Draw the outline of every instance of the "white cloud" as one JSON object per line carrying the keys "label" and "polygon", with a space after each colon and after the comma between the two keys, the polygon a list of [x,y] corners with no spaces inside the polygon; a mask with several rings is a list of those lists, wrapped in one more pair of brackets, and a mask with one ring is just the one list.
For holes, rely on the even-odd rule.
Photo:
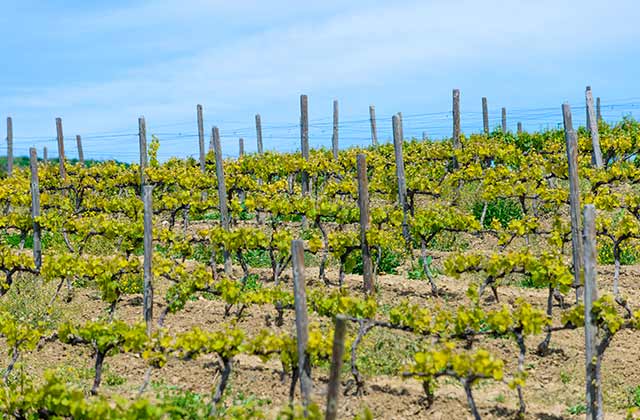
{"label": "white cloud", "polygon": [[77,32],[129,30],[140,24],[142,28],[171,26],[170,37],[164,38],[162,31],[152,32],[145,41],[154,40],[159,47],[164,42],[175,45],[188,42],[193,37],[216,33],[216,28],[192,27],[193,22],[215,17],[217,21],[226,20],[230,26],[264,25],[262,31],[245,31],[221,42],[212,37],[210,48],[191,51],[188,55],[150,64],[134,62],[116,78],[38,89],[7,99],[7,107],[55,110],[68,113],[80,130],[105,129],[115,121],[134,120],[142,112],[156,121],[173,121],[191,117],[196,102],[204,102],[207,114],[229,119],[232,112],[252,113],[258,104],[290,100],[294,104],[298,93],[374,88],[396,78],[421,77],[427,90],[430,81],[453,69],[465,67],[471,74],[479,68],[487,69],[515,65],[534,68],[568,57],[590,54],[637,39],[640,33],[636,24],[639,8],[633,1],[619,1],[616,6],[594,1],[469,1],[391,2],[369,6],[368,2],[354,3],[341,12],[343,2],[314,2],[311,7],[304,3],[283,0],[276,3],[261,1],[240,2],[193,0],[164,0],[115,10],[104,15],[86,16]]}

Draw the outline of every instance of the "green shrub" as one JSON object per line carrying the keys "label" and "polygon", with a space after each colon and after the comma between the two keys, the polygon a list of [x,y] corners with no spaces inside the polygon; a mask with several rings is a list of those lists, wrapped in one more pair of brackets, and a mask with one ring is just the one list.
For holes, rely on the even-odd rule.
{"label": "green shrub", "polygon": [[[633,265],[640,261],[640,253],[637,247],[630,244],[622,244],[620,247],[620,261],[621,265]],[[602,238],[604,239],[602,241],[598,240],[598,260],[599,264],[614,264],[615,260],[613,254],[613,244],[611,240]]]}
{"label": "green shrub", "polygon": [[381,329],[374,329],[367,335],[367,339],[363,341],[361,346],[358,351],[357,365],[364,375],[368,376],[385,375],[396,375],[402,370],[402,366],[406,363],[419,348],[419,343],[411,338],[393,331]]}
{"label": "green shrub", "polygon": [[[380,262],[378,268],[378,273],[383,274],[398,274],[397,268],[403,264],[404,260],[403,254],[397,252],[387,248],[382,248]],[[345,272],[349,274],[363,274],[363,267],[362,254],[360,250],[357,250],[350,253],[345,264]],[[378,250],[374,247],[372,250],[372,259],[374,264],[378,261]]]}
{"label": "green shrub", "polygon": [[122,385],[126,382],[126,378],[115,373],[110,372],[106,372],[104,378],[104,383],[109,386],[117,386]]}
{"label": "green shrub", "polygon": [[543,284],[537,283],[535,282],[531,276],[531,275],[527,274],[520,280],[519,285],[519,286],[524,288],[543,289],[547,287],[547,286]]}
{"label": "green shrub", "polygon": [[640,409],[640,385],[638,385],[630,390],[629,392],[630,396],[630,405],[634,407],[639,407]]}
{"label": "green shrub", "polygon": [[218,417],[226,419],[264,419],[265,417],[261,407],[271,404],[271,400],[260,398],[254,395],[245,396],[242,392],[238,392],[224,405],[226,406],[218,408]]}
{"label": "green shrub", "polygon": [[[197,261],[204,264],[209,264],[211,259],[212,251],[211,246],[206,245],[202,243],[195,243],[193,246],[193,253],[192,258]],[[216,261],[219,265],[224,262],[224,257],[222,252],[216,252]]]}
{"label": "green shrub", "polygon": [[[168,418],[174,420],[182,419],[195,420],[209,418],[210,402],[210,397],[202,394],[172,386],[159,383],[153,384],[157,391],[157,397],[163,410],[168,413]],[[261,409],[264,405],[271,404],[271,400],[261,399],[253,395],[247,396],[239,392],[228,400],[223,398],[226,403],[220,403],[217,408],[215,418],[234,419],[260,419],[265,418]]]}
{"label": "green shrub", "polygon": [[569,407],[568,408],[567,410],[569,414],[576,415],[585,414],[586,412],[586,406],[580,403]]}
{"label": "green shrub", "polygon": [[412,280],[423,280],[427,278],[426,274],[423,269],[421,262],[417,264],[413,263],[410,270],[407,273],[409,279]]}
{"label": "green shrub", "polygon": [[538,150],[543,150],[546,144],[548,144],[548,140],[544,133],[531,133],[523,132],[516,135],[512,134],[505,136],[505,141],[514,145],[523,151]]}
{"label": "green shrub", "polygon": [[454,251],[465,251],[470,247],[468,242],[461,233],[455,232],[444,231],[435,236],[428,244],[428,249],[439,251],[449,252]]}
{"label": "green shrub", "polygon": [[165,410],[169,411],[169,418],[174,419],[185,419],[196,420],[207,417],[209,410],[209,406],[206,397],[201,394],[187,390],[183,390],[174,386],[164,386],[157,396]]}
{"label": "green shrub", "polygon": [[243,202],[242,204],[242,209],[239,215],[237,216],[239,220],[245,221],[255,219],[256,215],[255,214],[248,211],[245,204]]}
{"label": "green shrub", "polygon": [[261,249],[254,249],[252,250],[247,250],[243,255],[246,262],[248,266],[258,268],[271,268],[271,260],[268,251]]}
{"label": "green shrub", "polygon": [[[487,228],[491,226],[493,220],[498,220],[502,227],[506,227],[511,220],[517,220],[522,219],[523,213],[520,204],[514,199],[498,198],[488,202],[484,220],[484,227]],[[480,221],[485,203],[486,202],[479,201],[473,204],[472,211],[475,217]]]}
{"label": "green shrub", "polygon": [[260,282],[259,281],[259,275],[255,274],[250,274],[247,278],[244,285],[244,290],[254,290],[252,291],[258,290],[262,287],[262,283]]}
{"label": "green shrub", "polygon": [[[53,328],[62,320],[64,314],[62,303],[60,303],[60,298],[52,303],[52,299],[55,293],[57,284],[54,282],[47,282],[43,283],[39,278],[30,274],[15,274],[15,281],[0,301],[0,311],[6,311],[17,318],[28,324],[35,326],[43,323],[45,326]],[[65,293],[62,290],[61,296]]]}
{"label": "green shrub", "polygon": [[[43,232],[41,240],[42,247],[43,249],[52,248],[67,251],[66,245],[64,245],[62,235],[58,234],[53,234],[49,232]],[[20,233],[3,233],[1,242],[6,244],[14,248],[19,248],[22,239]],[[33,245],[33,234],[27,234],[24,239],[24,249],[32,249]]]}
{"label": "green shrub", "polygon": [[[422,257],[420,257],[417,263],[412,263],[411,268],[407,274],[409,279],[414,280],[423,280],[428,278],[424,270],[423,261]],[[426,260],[428,268],[434,278],[440,274],[439,270],[433,267],[433,256],[427,256]]]}
{"label": "green shrub", "polygon": [[219,211],[210,211],[212,212],[205,213],[202,218],[202,220],[220,220],[220,215]]}
{"label": "green shrub", "polygon": [[[9,246],[14,248],[18,248],[22,239],[20,234],[16,233],[11,234],[7,233],[3,235],[4,242],[8,244]],[[25,237],[24,248],[29,249],[33,248],[33,239],[32,235],[28,235]]]}

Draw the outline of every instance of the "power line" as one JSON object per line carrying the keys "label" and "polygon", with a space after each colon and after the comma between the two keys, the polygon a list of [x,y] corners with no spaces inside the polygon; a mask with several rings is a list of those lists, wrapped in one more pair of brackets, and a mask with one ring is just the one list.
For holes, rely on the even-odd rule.
{"label": "power line", "polygon": [[[132,130],[118,130],[86,133],[82,138],[86,156],[114,156],[138,158],[138,151],[130,151],[133,140],[137,139],[138,133]],[[451,129],[451,111],[403,114],[405,137],[421,138],[425,131],[430,138],[449,137]],[[555,127],[561,120],[560,107],[538,107],[507,109],[507,119],[510,126],[520,121],[524,126]],[[195,120],[182,122],[149,125],[148,133],[159,138],[161,145],[159,156],[175,154],[175,148],[187,144],[198,137],[196,130],[162,130],[154,133],[153,128],[169,128],[189,125],[196,126]],[[288,149],[299,148],[299,123],[273,123],[262,125],[263,139],[268,142],[267,148]],[[366,118],[342,119],[338,125],[341,137],[341,143],[347,145],[366,145],[370,140],[370,120]],[[640,111],[640,98],[634,97],[615,100],[601,103],[601,114],[605,120],[611,120]],[[311,144],[315,147],[329,147],[333,123],[330,116],[311,120],[309,126]],[[236,137],[251,137],[255,135],[255,127],[244,124],[240,121],[220,121],[218,125],[222,127],[231,123],[237,123],[239,127],[221,129],[221,138],[226,150],[237,150]],[[50,135],[39,136],[14,136],[14,147],[18,153],[25,148],[33,146],[48,146],[56,143],[56,138]],[[461,113],[463,130],[470,132],[481,129],[482,124],[482,113],[478,111],[465,111]],[[380,139],[391,138],[391,124],[380,124],[388,118],[378,116],[378,135]],[[496,127],[501,125],[500,109],[489,112],[490,126]],[[575,113],[574,121],[578,124],[586,118],[581,111],[585,109],[584,105],[572,106]],[[75,152],[75,142],[69,142],[74,145],[68,149]],[[51,152],[54,157],[56,152],[52,146]],[[194,154],[180,153],[186,157]],[[112,149],[120,149],[116,153]],[[170,150],[165,152],[167,145]]]}

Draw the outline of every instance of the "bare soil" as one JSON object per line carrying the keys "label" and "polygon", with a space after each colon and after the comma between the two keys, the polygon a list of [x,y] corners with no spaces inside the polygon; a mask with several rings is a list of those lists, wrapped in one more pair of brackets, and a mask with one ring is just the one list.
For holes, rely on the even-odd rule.
{"label": "bare soil", "polygon": [[[531,337],[527,342],[528,351],[525,362],[529,375],[524,392],[527,405],[526,418],[544,420],[582,418],[585,414],[571,415],[568,409],[584,402],[584,337],[581,330],[555,332],[551,342],[551,353],[542,358],[533,352],[543,336]],[[412,379],[403,380],[399,375],[367,374],[365,395],[354,395],[351,391],[341,396],[339,418],[350,418],[367,406],[378,419],[471,419],[462,387],[453,380],[440,379],[434,404],[427,409],[421,383]],[[607,419],[622,419],[631,403],[631,391],[640,385],[640,340],[636,333],[623,331],[617,334],[605,356],[603,365],[604,387]],[[271,418],[288,402],[289,377],[283,379],[280,364],[274,361],[264,363],[256,357],[238,356],[234,363],[229,394],[238,392],[267,400],[266,410]],[[453,279],[440,274],[436,280],[442,289],[442,297],[433,298],[427,281],[409,280],[401,274],[378,276],[379,299],[382,304],[397,304],[404,299],[427,306],[458,306],[466,303],[465,292],[472,278]],[[172,360],[164,368],[153,372],[153,380],[208,395],[219,377],[216,358],[211,356],[188,362]],[[90,350],[53,342],[24,357],[23,369],[37,377],[47,368],[58,367],[88,371],[93,367]],[[195,325],[213,330],[234,322],[234,317],[224,318],[224,302],[197,298],[187,304],[186,309],[167,317],[165,325],[173,332],[183,331]],[[496,419],[516,418],[518,396],[506,384],[493,381],[484,381],[474,387],[474,395],[483,418]],[[105,394],[117,393],[132,397],[136,395],[146,369],[144,362],[138,357],[124,354],[110,357],[107,362],[109,375],[120,378],[113,386],[103,382],[101,392]],[[79,321],[105,316],[106,308],[95,290],[77,289],[72,303],[68,305],[69,316]],[[487,294],[483,297],[488,307],[509,303],[521,296],[541,309],[545,307],[547,290],[521,287],[514,283],[499,286],[499,303]],[[248,307],[237,324],[250,336],[265,328],[277,328],[270,322],[276,311],[268,305]],[[473,346],[488,349],[505,360],[505,373],[514,372],[517,361],[517,348],[514,340],[485,338]],[[623,266],[621,278],[621,289],[630,302],[640,302],[640,288],[636,281],[640,272],[640,266]],[[363,339],[363,346],[374,364],[383,364],[387,358],[403,357],[409,362],[410,353],[397,355],[376,350],[376,342],[383,336],[372,332]],[[119,304],[116,312],[118,318],[133,322],[141,319],[141,296],[128,296]],[[314,399],[319,405],[324,406],[328,370],[326,366],[314,369]],[[598,286],[602,292],[611,290],[613,267],[601,266]],[[317,279],[317,267],[307,269],[307,280],[309,287],[322,285]],[[167,284],[158,284],[155,313],[159,315],[163,306],[163,290]],[[348,288],[358,292],[361,282],[360,275],[347,275]],[[392,332],[400,342],[414,342],[417,346],[420,338],[408,334]],[[294,331],[293,313],[286,313],[283,330]],[[0,366],[6,366],[8,360],[5,349],[1,349]],[[89,387],[91,382],[91,372],[78,379]],[[352,378],[345,368],[343,385]],[[290,268],[282,279],[290,284]],[[337,273],[330,271],[329,278],[337,278]],[[148,390],[146,396],[153,398],[153,391]],[[263,270],[263,277],[268,278],[268,270]]]}

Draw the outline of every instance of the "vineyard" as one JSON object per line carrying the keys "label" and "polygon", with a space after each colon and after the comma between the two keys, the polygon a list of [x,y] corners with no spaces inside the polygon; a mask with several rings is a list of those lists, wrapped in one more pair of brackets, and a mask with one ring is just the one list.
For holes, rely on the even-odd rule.
{"label": "vineyard", "polygon": [[564,105],[564,129],[512,133],[502,129],[464,136],[456,128],[454,92],[454,137],[437,142],[402,138],[402,116],[393,116],[394,141],[363,148],[309,150],[302,115],[302,153],[260,152],[224,160],[216,133],[207,152],[200,127],[201,158],[157,160],[162,138],[148,141],[143,119],[140,125],[140,163],[94,162],[44,161],[31,149],[30,165],[11,167],[0,185],[0,272],[0,410],[3,418],[153,419],[202,418],[362,419],[443,418],[576,418],[605,411],[608,418],[640,418],[640,337],[640,288],[635,284],[640,256],[640,124],[631,118],[608,124],[591,112],[588,127],[573,128],[569,106]]}

